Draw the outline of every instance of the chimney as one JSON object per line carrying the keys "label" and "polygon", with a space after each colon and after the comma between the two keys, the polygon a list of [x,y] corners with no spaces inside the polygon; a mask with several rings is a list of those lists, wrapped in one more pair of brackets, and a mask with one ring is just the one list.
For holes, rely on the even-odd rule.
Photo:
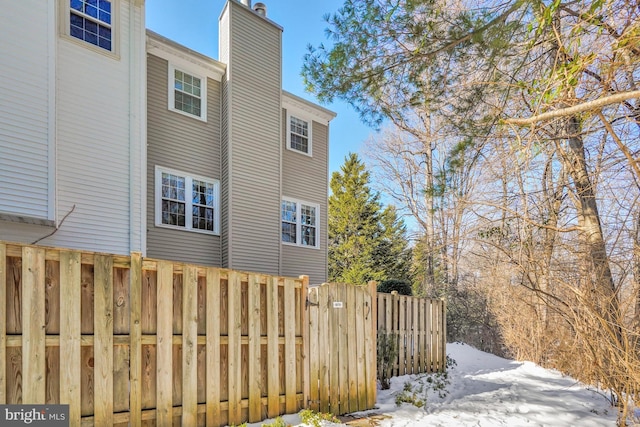
{"label": "chimney", "polygon": [[240,0],[240,3],[250,8],[251,8],[251,0]]}
{"label": "chimney", "polygon": [[253,6],[253,10],[263,17],[266,17],[267,15],[267,8],[265,4],[260,2],[258,3],[257,3]]}

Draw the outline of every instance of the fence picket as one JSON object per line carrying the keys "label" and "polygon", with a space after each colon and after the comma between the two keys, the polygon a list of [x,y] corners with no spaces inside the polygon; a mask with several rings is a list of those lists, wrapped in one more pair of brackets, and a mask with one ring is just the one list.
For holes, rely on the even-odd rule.
{"label": "fence picket", "polygon": [[81,300],[81,256],[80,252],[63,251],[60,255],[60,311],[65,314],[61,316],[60,335],[60,403],[69,405],[69,421],[71,425],[79,425],[81,418],[81,380],[79,367],[81,362],[81,317],[80,306],[77,302]]}
{"label": "fence picket", "polygon": [[171,425],[173,421],[173,384],[172,380],[173,364],[173,265],[166,261],[159,261],[157,265],[158,272],[157,283],[157,335],[156,358],[156,425]]}
{"label": "fence picket", "polygon": [[207,378],[206,385],[206,425],[212,426],[221,419],[220,408],[220,310],[220,270],[212,268],[207,268],[206,273],[206,373]]}
{"label": "fence picket", "polygon": [[[296,385],[296,379],[294,374],[296,371],[296,357],[295,334],[295,310],[285,310],[284,314],[285,320],[285,372],[285,392],[286,400],[285,407],[287,413],[293,413],[297,411]],[[295,307],[295,296],[293,283],[291,279],[285,279],[284,300],[285,307]]]}
{"label": "fence picket", "polygon": [[130,403],[129,410],[130,414],[129,425],[132,427],[139,427],[142,423],[141,417],[142,405],[142,328],[141,322],[142,312],[142,257],[140,252],[133,252],[131,256],[129,291],[130,309],[130,338],[129,357],[130,379]]}
{"label": "fence picket", "polygon": [[248,289],[248,301],[249,315],[248,348],[249,358],[248,362],[249,376],[249,422],[257,422],[262,420],[262,411],[261,390],[260,385],[262,376],[260,354],[261,356],[261,346],[260,341],[261,337],[260,324],[260,283],[259,276],[253,274],[249,276]]}
{"label": "fence picket", "polygon": [[113,257],[105,255],[95,255],[94,260],[94,392],[94,415],[95,423],[101,425],[113,425],[113,375],[114,367],[113,354],[114,350],[113,345]]}
{"label": "fence picket", "polygon": [[182,426],[193,426],[197,425],[197,413],[198,401],[197,394],[198,388],[197,379],[197,364],[198,320],[197,316],[198,310],[198,280],[196,267],[192,265],[184,266],[183,272],[182,325]]}

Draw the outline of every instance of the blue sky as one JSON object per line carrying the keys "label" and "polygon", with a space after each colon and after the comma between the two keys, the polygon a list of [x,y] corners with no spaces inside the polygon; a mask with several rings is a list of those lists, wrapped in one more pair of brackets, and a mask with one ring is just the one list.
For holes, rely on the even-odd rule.
{"label": "blue sky", "polygon": [[[261,0],[267,7],[267,17],[283,27],[283,89],[301,97],[317,103],[313,96],[305,91],[300,74],[304,55],[308,44],[315,46],[321,43],[328,43],[325,32],[327,26],[323,18],[328,13],[334,13],[343,5],[343,0]],[[146,0],[146,22],[147,28],[203,54],[218,60],[218,22],[225,0]],[[374,131],[362,123],[357,114],[348,104],[340,102],[322,106],[332,110],[339,115],[330,123],[330,172],[338,170],[349,152],[358,152],[362,143]]]}

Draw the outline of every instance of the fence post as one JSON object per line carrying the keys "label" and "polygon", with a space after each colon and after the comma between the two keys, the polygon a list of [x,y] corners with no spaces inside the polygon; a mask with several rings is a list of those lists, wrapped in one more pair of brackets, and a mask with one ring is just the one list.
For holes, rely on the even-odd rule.
{"label": "fence post", "polygon": [[22,381],[22,403],[44,404],[46,395],[45,382],[46,373],[45,350],[45,253],[44,249],[33,247],[22,247],[22,254]]}
{"label": "fence post", "polygon": [[309,276],[301,275],[300,278],[302,285],[300,291],[300,313],[301,318],[299,320],[303,343],[302,348],[303,370],[303,395],[302,408],[307,408],[309,403],[310,393],[310,354],[309,347],[310,343],[309,336],[309,314],[307,301],[309,297],[308,291],[309,285]]}
{"label": "fence post", "polygon": [[447,340],[446,317],[447,310],[446,305],[446,301],[443,297],[442,301],[441,324],[442,343],[441,348],[442,346],[442,352],[441,356],[442,364],[442,371],[444,372],[446,369],[446,346]]}
{"label": "fence post", "polygon": [[142,373],[142,368],[141,321],[142,289],[142,256],[140,252],[132,252],[130,256],[130,289],[129,293],[130,303],[130,354],[129,358],[130,372],[130,406],[129,410],[130,414],[129,425],[132,427],[137,427],[141,425],[142,397],[141,379]]}
{"label": "fence post", "polygon": [[368,283],[370,298],[371,296],[371,309],[370,313],[371,317],[370,323],[371,333],[371,345],[367,352],[370,353],[369,360],[369,365],[371,368],[371,372],[369,376],[369,384],[370,384],[368,396],[368,404],[369,408],[373,408],[375,406],[377,395],[377,281],[371,281]]}

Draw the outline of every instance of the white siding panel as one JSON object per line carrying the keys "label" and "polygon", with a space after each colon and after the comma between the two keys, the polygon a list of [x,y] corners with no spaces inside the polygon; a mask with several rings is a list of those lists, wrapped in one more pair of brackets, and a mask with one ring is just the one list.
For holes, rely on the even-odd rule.
{"label": "white siding panel", "polygon": [[116,59],[62,38],[58,40],[58,114],[57,157],[58,179],[58,216],[63,217],[75,204],[75,209],[60,229],[52,238],[57,245],[115,253],[128,253],[130,249],[129,235],[130,225],[130,136],[129,51],[127,42],[129,38],[129,6],[124,1],[120,8],[120,58]]}
{"label": "white siding panel", "polygon": [[[49,117],[49,83],[48,48],[49,28],[48,7],[46,2],[34,0],[22,0],[4,6],[0,18],[0,101],[0,212],[4,212],[47,219],[49,212],[48,186],[49,164],[49,137],[48,133]],[[0,229],[9,229],[16,225],[1,224]]]}

